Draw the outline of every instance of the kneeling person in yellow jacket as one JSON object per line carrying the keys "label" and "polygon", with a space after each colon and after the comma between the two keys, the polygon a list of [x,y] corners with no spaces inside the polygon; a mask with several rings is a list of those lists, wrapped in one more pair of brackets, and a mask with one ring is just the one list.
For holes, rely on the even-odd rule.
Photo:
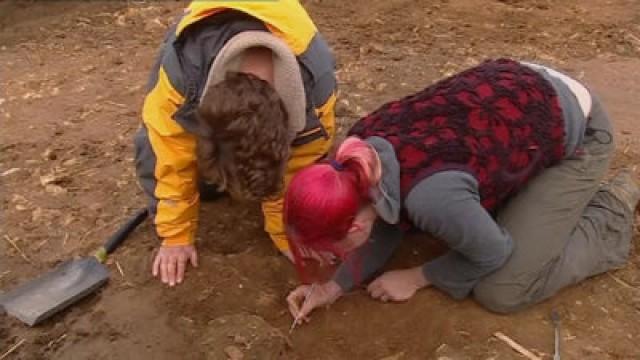
{"label": "kneeling person in yellow jacket", "polygon": [[150,199],[149,207],[157,235],[163,242],[153,264],[152,273],[171,286],[182,281],[187,263],[197,266],[197,253],[194,243],[197,226],[201,183],[212,184],[240,198],[262,200],[266,230],[279,250],[291,258],[282,222],[282,192],[295,172],[324,156],[330,148],[335,132],[335,90],[334,59],[327,45],[304,9],[297,0],[265,1],[199,1],[188,6],[183,16],[168,32],[153,70],[143,108],[143,123],[135,138],[136,168],[141,185]]}

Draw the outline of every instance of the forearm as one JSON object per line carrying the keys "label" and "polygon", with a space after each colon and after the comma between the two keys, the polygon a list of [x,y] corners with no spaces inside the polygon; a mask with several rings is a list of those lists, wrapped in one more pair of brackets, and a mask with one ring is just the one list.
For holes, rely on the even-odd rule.
{"label": "forearm", "polygon": [[162,139],[151,129],[144,128],[140,130],[141,135],[136,137],[136,164],[138,176],[141,184],[149,199],[150,217],[153,222],[158,237],[163,240],[163,245],[186,245],[194,243],[195,234],[197,226],[199,203],[199,198],[195,182],[196,175],[195,166],[195,159],[188,154],[178,157],[176,151],[172,152],[173,157],[167,155],[163,150],[167,145],[166,139]]}
{"label": "forearm", "polygon": [[199,204],[195,150],[196,142],[195,137],[187,132],[170,117],[176,106],[167,96],[161,96],[156,93],[160,91],[157,87],[146,99],[143,111],[144,122],[135,137],[135,147],[136,171],[141,185],[149,199],[150,216],[158,236],[162,240],[164,245],[188,245],[194,242],[197,223]]}
{"label": "forearm", "polygon": [[282,252],[290,251],[290,248],[286,234],[282,216],[283,212],[283,198],[279,198],[275,200],[265,201],[262,204],[262,209],[264,217],[264,223],[265,229],[276,248]]}
{"label": "forearm", "polygon": [[501,267],[511,254],[513,243],[510,235],[500,228],[481,205],[475,180],[468,174],[455,171],[439,173],[423,181],[413,189],[407,201],[407,208],[413,223],[419,228],[430,233],[445,242],[452,251],[425,264],[422,269],[424,277],[435,286],[457,299],[466,297],[480,279]]}

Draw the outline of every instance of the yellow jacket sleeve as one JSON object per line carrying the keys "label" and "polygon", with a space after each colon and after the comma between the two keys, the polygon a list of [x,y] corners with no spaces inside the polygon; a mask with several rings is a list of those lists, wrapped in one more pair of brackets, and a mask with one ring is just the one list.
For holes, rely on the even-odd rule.
{"label": "yellow jacket sleeve", "polygon": [[145,98],[142,115],[144,124],[136,136],[136,169],[143,188],[151,200],[150,210],[157,234],[163,241],[163,245],[170,246],[192,244],[195,238],[199,205],[199,198],[197,186],[196,143],[195,137],[183,129],[172,117],[184,100],[183,96],[172,86],[163,67],[160,67],[157,82]]}
{"label": "yellow jacket sleeve", "polygon": [[[329,99],[317,112],[320,117],[320,121],[328,134],[327,138],[321,138],[304,145],[293,148],[292,154],[287,166],[285,178],[285,190],[294,175],[303,168],[312,164],[327,154],[331,148],[335,137],[335,108],[336,98],[333,94]],[[289,245],[284,227],[283,214],[283,193],[278,199],[262,202],[262,208],[264,216],[265,228],[277,248],[281,251],[289,250]]]}

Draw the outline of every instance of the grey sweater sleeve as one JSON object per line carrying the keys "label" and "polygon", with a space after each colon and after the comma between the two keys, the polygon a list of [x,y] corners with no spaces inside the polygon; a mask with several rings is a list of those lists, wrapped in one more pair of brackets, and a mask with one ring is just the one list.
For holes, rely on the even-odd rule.
{"label": "grey sweater sleeve", "polygon": [[512,240],[508,233],[498,226],[494,220],[481,205],[477,182],[470,174],[459,171],[444,171],[433,175],[423,180],[412,189],[406,200],[406,207],[410,219],[415,226],[444,241],[451,250],[444,255],[424,264],[423,272],[427,280],[456,299],[462,299],[470,293],[480,279],[501,267],[511,254],[513,245]]}
{"label": "grey sweater sleeve", "polygon": [[397,225],[389,224],[379,219],[373,225],[370,237],[367,243],[356,250],[339,266],[332,279],[342,288],[343,292],[347,292],[360,283],[366,280],[376,273],[388,260],[401,242],[403,234]]}

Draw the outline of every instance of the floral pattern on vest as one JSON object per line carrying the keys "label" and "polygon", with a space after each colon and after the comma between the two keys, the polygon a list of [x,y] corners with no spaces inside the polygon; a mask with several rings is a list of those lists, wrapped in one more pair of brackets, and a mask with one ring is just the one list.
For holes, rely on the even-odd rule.
{"label": "floral pattern on vest", "polygon": [[348,133],[363,138],[375,136],[384,138],[392,144],[400,165],[401,194],[403,199],[419,181],[439,171],[452,170],[466,171],[477,179],[483,207],[492,212],[530,179],[546,168],[552,166],[564,157],[565,128],[561,109],[555,91],[545,79],[533,70],[515,61],[504,59],[487,61],[475,67],[438,82],[413,95],[386,104],[374,112],[358,121]]}

